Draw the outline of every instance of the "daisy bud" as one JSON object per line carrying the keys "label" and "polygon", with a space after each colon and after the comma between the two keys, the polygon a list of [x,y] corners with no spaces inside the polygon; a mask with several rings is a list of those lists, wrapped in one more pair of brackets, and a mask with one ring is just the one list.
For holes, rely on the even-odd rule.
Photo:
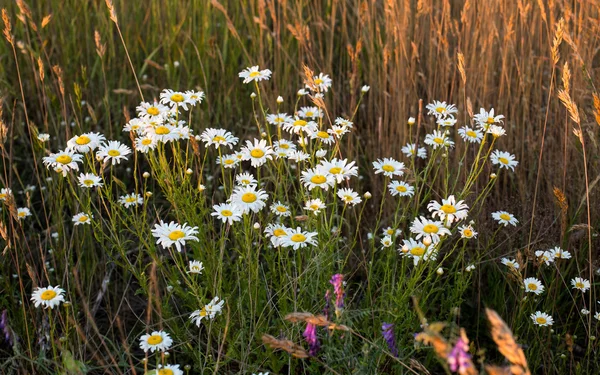
{"label": "daisy bud", "polygon": [[257,96],[256,93],[252,92],[254,93],[251,93],[250,98],[251,96],[251,99],[257,98],[255,97]]}
{"label": "daisy bud", "polygon": [[189,175],[193,174],[193,170],[190,168],[188,168],[185,173],[188,175]]}
{"label": "daisy bud", "polygon": [[372,198],[372,194],[371,193],[367,191],[367,192],[364,193],[364,197],[365,199],[369,199]]}
{"label": "daisy bud", "polygon": [[185,365],[184,368],[184,370],[188,371],[191,370],[191,365],[187,364],[189,365]]}
{"label": "daisy bud", "polygon": [[67,338],[65,336],[61,336],[59,339],[59,342],[63,343],[67,341]]}
{"label": "daisy bud", "polygon": [[164,352],[164,356],[167,357],[171,356],[170,355],[170,353],[168,352]]}
{"label": "daisy bud", "polygon": [[431,237],[429,236],[426,237],[422,240],[424,241],[422,241],[425,246],[427,246],[431,245],[432,241]]}
{"label": "daisy bud", "polygon": [[490,179],[495,179],[497,176],[497,174],[493,173],[490,175]]}
{"label": "daisy bud", "polygon": [[148,199],[149,198],[154,194],[152,192],[148,191],[146,193],[145,191],[145,195]]}
{"label": "daisy bud", "polygon": [[370,86],[366,85],[365,85],[361,88],[361,92],[364,93],[368,92],[370,90]]}
{"label": "daisy bud", "polygon": [[261,135],[261,137],[265,138],[267,135],[267,133],[266,132],[262,132]]}
{"label": "daisy bud", "polygon": [[260,223],[256,222],[255,224],[254,222],[253,228],[257,230],[260,229],[261,226]]}
{"label": "daisy bud", "polygon": [[588,337],[591,339],[589,340],[593,340],[592,341],[596,339],[596,338],[597,337],[593,336]]}
{"label": "daisy bud", "polygon": [[278,96],[277,99],[277,103],[281,104],[281,102],[282,104],[284,100],[283,100],[282,96]]}
{"label": "daisy bud", "polygon": [[444,271],[442,267],[439,267],[436,271],[437,274],[441,276],[442,275],[444,274]]}
{"label": "daisy bud", "polygon": [[204,185],[200,184],[198,187],[199,192],[202,192],[206,189]]}
{"label": "daisy bud", "polygon": [[167,287],[167,291],[170,292],[172,292],[174,288],[172,287],[174,286],[168,285]]}
{"label": "daisy bud", "polygon": [[299,96],[303,96],[309,93],[304,89],[300,89],[299,91],[298,89],[297,95]]}
{"label": "daisy bud", "polygon": [[407,245],[403,245],[401,249],[402,252],[406,254],[407,252],[408,254],[409,249]]}
{"label": "daisy bud", "polygon": [[175,68],[178,68],[180,65],[179,61],[174,61],[174,62],[173,64]]}
{"label": "daisy bud", "polygon": [[144,177],[142,178],[149,178],[150,176],[149,172],[144,172],[142,176]]}
{"label": "daisy bud", "polygon": [[566,355],[565,354],[561,354],[560,357],[561,359],[565,359],[566,357]]}
{"label": "daisy bud", "polygon": [[441,155],[443,158],[447,158],[449,156],[447,155],[449,154],[445,153]]}
{"label": "daisy bud", "polygon": [[415,124],[415,118],[413,117],[409,117],[408,121],[408,125],[412,126],[413,125]]}

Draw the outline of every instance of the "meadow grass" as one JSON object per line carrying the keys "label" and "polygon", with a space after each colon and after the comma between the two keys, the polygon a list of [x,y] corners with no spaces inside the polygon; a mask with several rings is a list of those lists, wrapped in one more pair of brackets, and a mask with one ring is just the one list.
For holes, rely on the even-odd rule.
{"label": "meadow grass", "polygon": [[597,263],[600,99],[596,91],[600,9],[594,1],[381,1],[205,1],[51,1],[6,3],[0,52],[2,176],[2,275],[0,367],[6,373],[357,373],[597,373],[599,306],[596,293]]}

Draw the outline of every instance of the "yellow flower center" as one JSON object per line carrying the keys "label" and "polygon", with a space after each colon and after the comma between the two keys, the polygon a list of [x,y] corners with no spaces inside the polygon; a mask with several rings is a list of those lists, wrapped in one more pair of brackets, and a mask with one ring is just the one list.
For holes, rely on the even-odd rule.
{"label": "yellow flower center", "polygon": [[385,232],[389,235],[393,235],[395,233],[394,229],[389,229]]}
{"label": "yellow flower center", "polygon": [[286,235],[286,232],[282,229],[278,229],[280,228],[273,230],[273,235],[277,237],[280,237]]}
{"label": "yellow flower center", "polygon": [[329,170],[329,172],[332,174],[340,174],[342,172],[342,168],[338,167],[334,167]]}
{"label": "yellow flower center", "polygon": [[293,126],[303,127],[307,125],[307,122],[303,120],[299,119],[295,121],[294,120]]}
{"label": "yellow flower center", "polygon": [[258,71],[254,71],[250,73],[249,76],[249,77],[254,78],[260,76],[260,72]]}
{"label": "yellow flower center", "polygon": [[456,213],[456,209],[453,205],[447,204],[445,204],[440,207],[440,209],[446,214],[451,214]]}
{"label": "yellow flower center", "polygon": [[319,209],[320,206],[317,204],[312,204],[311,206],[310,204],[310,208],[311,210],[315,210]]}
{"label": "yellow flower center", "polygon": [[415,247],[410,250],[411,255],[417,256],[418,257],[422,256],[425,252],[425,249],[421,247]]}
{"label": "yellow flower center", "polygon": [[289,145],[284,143],[285,144],[281,144],[280,143],[279,148],[283,149],[287,149],[285,150],[289,149]]}
{"label": "yellow flower center", "polygon": [[173,241],[176,241],[184,237],[185,237],[185,233],[183,231],[179,230],[173,230],[168,236],[169,239]]}
{"label": "yellow flower center", "polygon": [[437,233],[439,229],[436,225],[432,224],[426,224],[423,228],[423,230],[424,232],[429,234],[433,233]]}
{"label": "yellow flower center", "polygon": [[94,181],[90,179],[87,179],[83,181],[84,185],[89,186],[93,185]]}
{"label": "yellow flower center", "polygon": [[319,78],[318,78],[314,80],[314,83],[318,85],[322,84],[324,82],[323,79]]}
{"label": "yellow flower center", "polygon": [[477,137],[477,135],[475,131],[470,130],[466,132],[466,134],[468,137],[475,138]]}
{"label": "yellow flower center", "polygon": [[88,220],[88,216],[84,215],[83,215],[77,220],[80,222],[86,222]]}
{"label": "yellow flower center", "polygon": [[530,283],[529,285],[528,283],[528,288],[533,291],[536,291],[538,288],[536,284],[534,283]]}
{"label": "yellow flower center", "polygon": [[0,199],[3,200],[5,200],[7,198],[7,194],[1,193],[0,195]]}
{"label": "yellow flower center", "polygon": [[47,301],[54,299],[57,295],[57,293],[53,290],[45,290],[40,296],[41,299]]}
{"label": "yellow flower center", "polygon": [[306,117],[313,117],[313,115],[314,115],[312,111],[307,111],[306,113]]}
{"label": "yellow flower center", "polygon": [[250,154],[253,158],[259,158],[263,157],[265,153],[260,149],[256,148],[251,151]]}
{"label": "yellow flower center", "polygon": [[314,175],[311,179],[310,181],[315,184],[321,184],[325,183],[327,179],[326,178],[324,175]]}
{"label": "yellow flower center", "polygon": [[542,318],[541,316],[536,318],[536,322],[539,324],[545,324],[547,323],[547,319],[543,317]]}
{"label": "yellow flower center", "polygon": [[246,185],[250,184],[250,180],[245,179],[241,181],[242,183],[242,184]]}
{"label": "yellow flower center", "polygon": [[470,237],[474,234],[473,233],[470,229],[466,229],[463,231],[463,235],[466,237]]}
{"label": "yellow flower center", "polygon": [[509,214],[503,213],[504,214],[500,214],[499,216],[502,220],[509,221],[511,220],[511,218]]}
{"label": "yellow flower center", "polygon": [[118,150],[112,149],[114,150],[109,150],[107,153],[109,156],[114,157],[120,156],[121,154]]}
{"label": "yellow flower center", "polygon": [[407,188],[405,186],[401,185],[400,185],[396,187],[396,189],[398,192],[402,192],[403,193],[407,191]]}
{"label": "yellow flower center", "polygon": [[495,119],[492,117],[488,117],[486,121],[487,124],[493,124],[495,123]]}
{"label": "yellow flower center", "polygon": [[174,94],[169,98],[174,102],[179,103],[179,102],[183,102],[185,98],[184,97],[184,96],[178,93]]}
{"label": "yellow flower center", "polygon": [[445,112],[445,108],[443,107],[438,107],[434,110],[437,110],[435,111],[439,113],[443,113]]}
{"label": "yellow flower center", "polygon": [[329,134],[327,132],[323,131],[319,131],[317,134],[317,135],[319,138],[323,138],[325,139],[329,138]]}
{"label": "yellow flower center", "polygon": [[395,170],[395,168],[391,165],[383,165],[382,168],[384,171],[389,172],[394,172]]}
{"label": "yellow flower center", "polygon": [[170,369],[162,369],[158,370],[158,375],[172,375],[175,373]]}
{"label": "yellow flower center", "polygon": [[438,144],[443,144],[443,142],[444,142],[442,138],[438,137],[437,137],[433,139],[434,142]]}
{"label": "yellow flower center", "polygon": [[146,138],[141,141],[141,143],[142,145],[147,146],[151,144],[152,142],[153,141],[149,138]]}
{"label": "yellow flower center", "polygon": [[297,233],[292,236],[291,239],[294,242],[303,242],[307,239],[306,238],[303,234]]}
{"label": "yellow flower center", "polygon": [[155,116],[160,114],[159,108],[152,106],[146,110],[149,115]]}
{"label": "yellow flower center", "polygon": [[22,212],[18,212],[18,217],[24,217],[26,216],[26,212],[24,211],[20,211]]}
{"label": "yellow flower center", "polygon": [[160,126],[155,129],[155,133],[159,135],[165,135],[170,133],[171,132],[169,128],[165,126]]}
{"label": "yellow flower center", "polygon": [[56,161],[59,163],[63,164],[67,164],[71,162],[72,160],[72,158],[68,155],[61,155],[57,157],[56,156]]}
{"label": "yellow flower center", "polygon": [[226,159],[224,162],[224,164],[230,165],[235,163],[235,161],[231,159]]}
{"label": "yellow flower center", "polygon": [[233,212],[229,210],[222,210],[221,213],[222,216],[229,217],[233,215]]}
{"label": "yellow flower center", "polygon": [[132,203],[136,201],[138,199],[134,197],[128,197],[124,200],[128,203]]}
{"label": "yellow flower center", "polygon": [[243,193],[241,200],[245,203],[252,203],[256,201],[257,199],[257,198],[256,194],[249,192],[244,194]]}
{"label": "yellow flower center", "polygon": [[350,195],[345,195],[343,198],[344,201],[349,202],[353,200],[353,197]]}
{"label": "yellow flower center", "polygon": [[156,335],[152,335],[147,339],[147,343],[151,345],[157,345],[163,342],[163,339],[161,335],[155,334]]}
{"label": "yellow flower center", "polygon": [[584,288],[584,284],[582,282],[578,282],[575,284],[576,288],[582,289]]}
{"label": "yellow flower center", "polygon": [[91,142],[90,138],[84,135],[80,135],[75,141],[78,145],[85,145]]}
{"label": "yellow flower center", "polygon": [[224,137],[220,136],[216,136],[213,138],[213,142],[226,142],[226,139]]}
{"label": "yellow flower center", "polygon": [[498,159],[501,163],[506,165],[510,163],[509,162],[508,159],[503,157],[499,157]]}
{"label": "yellow flower center", "polygon": [[287,209],[285,207],[281,206],[277,206],[276,209],[279,212],[283,213],[287,212]]}

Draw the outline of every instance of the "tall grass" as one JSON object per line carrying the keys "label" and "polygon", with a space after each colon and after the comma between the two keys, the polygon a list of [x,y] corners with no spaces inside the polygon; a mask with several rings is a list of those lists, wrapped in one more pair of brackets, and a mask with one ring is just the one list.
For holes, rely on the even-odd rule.
{"label": "tall grass", "polygon": [[[533,373],[594,373],[598,371],[595,275],[597,256],[600,103],[597,87],[600,6],[594,1],[280,1],[48,1],[7,3],[4,18],[5,42],[0,44],[2,172],[0,184],[16,193],[3,204],[1,233],[4,244],[1,286],[6,339],[2,347],[2,371],[30,373],[146,373],[161,363],[189,364],[191,372],[355,373],[449,371],[447,359],[434,344],[447,341],[448,350],[469,332],[473,361],[502,364],[503,358],[493,351],[476,354],[475,348],[500,347],[500,353],[514,363],[499,343],[497,317],[487,314],[496,330],[489,339],[483,307],[495,308],[512,328]],[[306,146],[311,158],[304,164],[276,161],[256,170],[245,164],[234,171],[251,170],[273,201],[289,202],[294,214],[285,224],[318,233],[318,245],[295,251],[271,245],[262,231],[277,219],[267,208],[228,227],[211,218],[212,205],[225,202],[234,189],[234,172],[214,163],[226,151],[204,146],[200,140],[166,144],[146,155],[136,151],[120,166],[102,165],[89,153],[79,169],[103,176],[105,186],[97,191],[82,190],[70,174],[66,179],[41,165],[42,158],[65,147],[71,137],[93,130],[131,146],[134,139],[121,130],[135,116],[138,102],[158,99],[162,89],[205,91],[203,104],[180,115],[198,135],[207,128],[226,128],[241,139],[280,140],[281,132],[266,123],[264,115],[280,110],[291,114],[301,106],[316,104],[328,113],[318,124],[321,129],[338,116],[353,119],[354,130],[329,149],[327,160],[339,155],[357,162],[361,177],[349,183],[364,201],[354,208],[342,204],[333,192],[309,192],[299,184],[300,172],[318,164],[316,140]],[[479,238],[469,241],[461,238],[455,225],[451,237],[438,247],[438,259],[415,265],[397,252],[415,219],[426,212],[427,202],[453,196],[466,201]],[[429,149],[427,161],[402,157],[401,147],[415,140],[424,148],[423,138],[437,127],[423,106],[435,99],[458,104],[457,127],[472,123],[481,106],[504,115],[505,136],[472,146],[453,132],[454,149],[445,151]],[[373,174],[371,162],[386,156],[405,161],[407,180],[416,187],[414,199],[391,198],[386,190],[390,179]],[[184,252],[158,246],[150,231],[160,219],[199,227],[198,241],[189,241]],[[58,309],[35,309],[29,299],[35,286],[62,285],[70,302]],[[297,90],[312,79],[303,66],[331,75],[334,84],[322,101],[297,96]],[[347,305],[323,318],[324,296],[333,274],[344,274]],[[164,329],[176,340],[169,354],[146,354],[139,349],[140,335]],[[196,328],[187,317],[217,296],[226,300],[222,314]],[[237,74],[251,64],[274,71],[271,80],[243,86]],[[488,162],[494,147],[512,152],[520,164],[512,174]],[[309,355],[302,334],[306,323],[330,328],[317,333],[322,345],[318,355]],[[546,267],[534,251],[560,246],[574,256]],[[489,214],[501,210],[512,212],[521,221],[514,231],[497,225]],[[532,297],[521,289],[525,277],[538,277],[546,287],[544,295]],[[528,316],[537,310],[551,313],[554,327],[536,327]],[[384,322],[393,323],[398,355],[393,354],[380,330]],[[117,199],[130,192],[143,195],[143,205],[126,210]],[[319,216],[303,210],[305,200],[320,197],[328,206]],[[381,248],[382,228],[398,229],[392,248]],[[593,287],[584,294],[570,287],[574,276],[589,279]],[[94,213],[91,225],[72,226],[71,218],[79,212]],[[202,275],[187,274],[189,260],[202,260],[205,269]],[[435,352],[415,343],[414,334],[421,331]],[[29,207],[33,215],[25,220],[16,219],[18,207]],[[514,257],[521,269],[507,268],[498,261]],[[38,133],[51,134],[49,143],[38,142]],[[447,322],[444,326],[427,323],[427,319]],[[410,116],[417,118],[415,126],[406,125]],[[268,345],[293,353],[272,352]]]}

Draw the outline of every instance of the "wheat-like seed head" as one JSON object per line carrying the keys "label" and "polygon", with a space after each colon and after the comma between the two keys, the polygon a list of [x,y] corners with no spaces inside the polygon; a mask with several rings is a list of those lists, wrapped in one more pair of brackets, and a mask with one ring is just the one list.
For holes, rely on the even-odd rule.
{"label": "wheat-like seed head", "polygon": [[485,308],[486,314],[491,326],[491,331],[492,337],[502,355],[512,364],[521,368],[521,372],[513,372],[513,374],[517,373],[524,374],[530,374],[524,352],[515,340],[511,330],[495,311],[488,308]]}

